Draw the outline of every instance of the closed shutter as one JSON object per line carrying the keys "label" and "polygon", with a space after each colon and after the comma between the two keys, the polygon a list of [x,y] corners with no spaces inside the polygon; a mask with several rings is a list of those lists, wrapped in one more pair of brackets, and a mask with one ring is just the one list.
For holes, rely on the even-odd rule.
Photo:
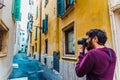
{"label": "closed shutter", "polygon": [[15,0],[12,0],[12,14],[14,14],[14,8]]}
{"label": "closed shutter", "polygon": [[49,31],[48,30],[48,15],[46,15],[45,23],[46,21],[45,28],[45,32]]}
{"label": "closed shutter", "polygon": [[36,20],[38,17],[38,5],[36,8]]}
{"label": "closed shutter", "polygon": [[38,29],[36,27],[35,39],[37,39],[37,37]]}
{"label": "closed shutter", "polygon": [[45,4],[49,3],[48,2],[48,0],[45,0]]}
{"label": "closed shutter", "polygon": [[21,0],[15,0],[14,5],[14,12],[13,16],[14,14],[14,18],[16,21],[20,21],[21,17],[20,9],[21,5],[20,7],[21,3]]}
{"label": "closed shutter", "polygon": [[44,27],[45,29],[45,20],[43,20],[42,23],[42,33],[46,32],[45,31]]}
{"label": "closed shutter", "polygon": [[65,11],[65,7],[64,2],[65,4],[64,0],[57,0],[57,16],[59,16],[63,15],[63,14]]}

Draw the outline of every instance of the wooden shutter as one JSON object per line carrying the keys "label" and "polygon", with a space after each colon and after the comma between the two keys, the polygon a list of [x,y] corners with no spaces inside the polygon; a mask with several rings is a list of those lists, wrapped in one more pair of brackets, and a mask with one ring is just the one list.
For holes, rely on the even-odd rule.
{"label": "wooden shutter", "polygon": [[48,30],[48,15],[46,15],[45,23],[46,21],[45,28],[46,28],[45,31],[46,33]]}
{"label": "wooden shutter", "polygon": [[65,9],[64,0],[57,0],[57,16],[61,16],[65,11]]}
{"label": "wooden shutter", "polygon": [[38,5],[36,8],[36,20],[38,17]]}
{"label": "wooden shutter", "polygon": [[16,21],[20,21],[21,17],[20,9],[21,5],[21,0],[15,0],[14,7],[14,12],[13,16],[14,14],[14,18]]}
{"label": "wooden shutter", "polygon": [[45,29],[45,20],[43,20],[42,23],[42,33],[46,32],[45,31],[44,27]]}

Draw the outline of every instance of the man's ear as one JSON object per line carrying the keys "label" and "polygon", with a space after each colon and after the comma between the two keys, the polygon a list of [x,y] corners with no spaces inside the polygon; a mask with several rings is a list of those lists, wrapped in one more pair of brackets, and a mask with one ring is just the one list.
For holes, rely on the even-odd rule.
{"label": "man's ear", "polygon": [[98,40],[97,35],[96,37],[95,35],[94,40],[97,44]]}

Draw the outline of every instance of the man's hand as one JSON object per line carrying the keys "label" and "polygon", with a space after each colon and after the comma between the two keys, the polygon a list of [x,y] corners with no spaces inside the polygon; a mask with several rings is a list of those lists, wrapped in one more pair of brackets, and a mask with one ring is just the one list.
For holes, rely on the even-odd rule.
{"label": "man's hand", "polygon": [[78,52],[82,52],[84,55],[86,52],[87,51],[85,46],[81,46],[83,47],[80,47],[80,51]]}

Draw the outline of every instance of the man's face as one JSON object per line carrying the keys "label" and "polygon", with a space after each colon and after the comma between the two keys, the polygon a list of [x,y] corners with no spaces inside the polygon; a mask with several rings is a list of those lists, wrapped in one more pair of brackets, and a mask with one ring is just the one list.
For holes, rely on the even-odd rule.
{"label": "man's face", "polygon": [[87,50],[95,49],[94,48],[94,47],[93,43],[92,38],[88,37],[87,42],[86,40],[87,46]]}

